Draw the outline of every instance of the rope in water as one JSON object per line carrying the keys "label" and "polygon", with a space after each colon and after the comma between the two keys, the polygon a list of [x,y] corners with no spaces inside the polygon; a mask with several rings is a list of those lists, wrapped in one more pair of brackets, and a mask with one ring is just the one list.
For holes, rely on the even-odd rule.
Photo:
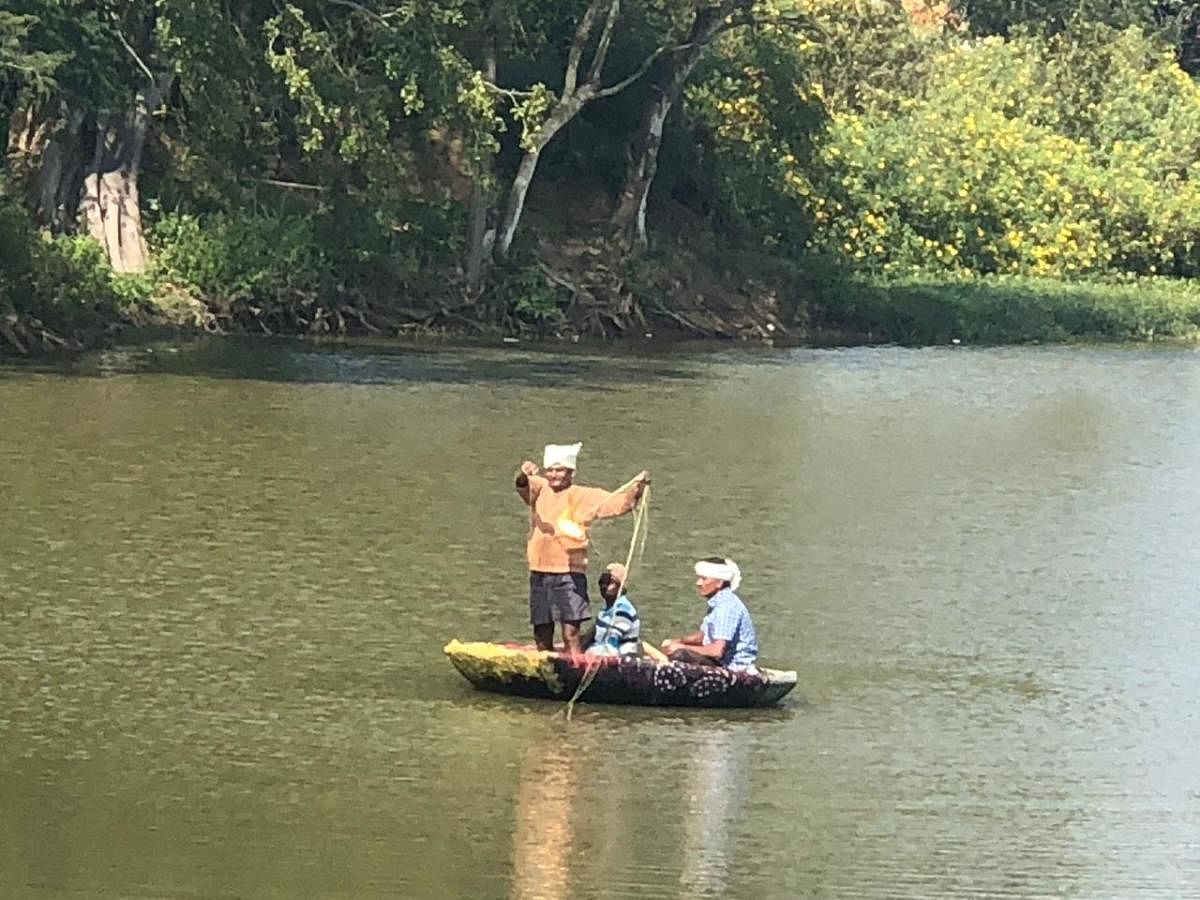
{"label": "rope in water", "polygon": [[[620,590],[626,592],[632,572],[635,557],[640,561],[643,555],[648,529],[648,516],[650,497],[650,486],[646,484],[634,515],[633,529],[625,564],[625,577]],[[591,684],[603,663],[603,657],[594,654],[595,663],[593,667],[591,660],[587,661],[584,675],[566,707],[566,720],[571,720],[575,703]],[[599,641],[602,636],[598,633],[593,640]],[[607,636],[608,625],[603,636]]]}

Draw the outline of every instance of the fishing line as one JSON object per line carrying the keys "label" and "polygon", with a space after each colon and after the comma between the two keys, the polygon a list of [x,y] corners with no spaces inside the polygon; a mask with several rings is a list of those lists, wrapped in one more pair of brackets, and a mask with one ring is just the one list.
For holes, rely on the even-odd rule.
{"label": "fishing line", "polygon": [[[650,487],[648,483],[644,488],[634,515],[633,528],[625,564],[625,577],[621,586],[621,591],[626,593],[633,568],[635,557],[640,562],[644,554],[644,549],[648,531],[648,514],[650,502]],[[591,684],[604,661],[605,657],[593,654],[596,661],[594,667],[589,659],[585,664],[585,673],[573,695],[568,702],[566,708],[566,720],[571,720],[575,703]],[[606,624],[604,634],[605,638],[610,626]],[[593,641],[601,640],[601,636],[597,634]]]}

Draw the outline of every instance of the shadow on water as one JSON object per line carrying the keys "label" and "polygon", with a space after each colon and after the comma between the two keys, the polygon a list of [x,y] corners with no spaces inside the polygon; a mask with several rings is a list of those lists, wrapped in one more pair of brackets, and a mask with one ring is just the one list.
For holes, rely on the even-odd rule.
{"label": "shadow on water", "polygon": [[[775,707],[753,708],[695,708],[630,706],[587,702],[585,697],[577,703],[572,714],[571,724],[589,727],[599,724],[614,728],[636,728],[649,723],[683,729],[706,729],[770,723],[777,724],[791,720],[795,714],[810,706],[808,699],[792,694]],[[481,714],[515,718],[539,716],[565,723],[566,703],[556,700],[500,696],[468,689],[464,694],[450,696],[451,702],[462,703]]]}
{"label": "shadow on water", "polygon": [[34,374],[99,377],[135,374],[166,375],[309,384],[388,385],[409,383],[434,384],[505,384],[541,388],[565,385],[584,391],[600,391],[621,384],[635,385],[663,381],[691,381],[704,376],[694,363],[697,352],[716,349],[707,345],[507,345],[462,343],[340,342],[318,343],[301,339],[283,338],[211,337],[179,343],[113,348],[75,357],[14,361],[0,366],[0,377]]}

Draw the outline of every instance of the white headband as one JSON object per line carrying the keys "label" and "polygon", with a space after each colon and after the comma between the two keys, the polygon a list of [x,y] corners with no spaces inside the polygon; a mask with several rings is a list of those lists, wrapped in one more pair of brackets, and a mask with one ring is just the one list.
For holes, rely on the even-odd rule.
{"label": "white headband", "polygon": [[583,443],[576,443],[568,445],[549,444],[544,447],[543,468],[548,468],[556,466],[563,466],[573,470],[577,468],[577,459]]}
{"label": "white headband", "polygon": [[694,568],[695,574],[700,577],[717,579],[729,583],[731,589],[736,591],[740,585],[742,578],[740,569],[735,562],[730,559],[725,559],[723,564],[704,561],[697,562]]}

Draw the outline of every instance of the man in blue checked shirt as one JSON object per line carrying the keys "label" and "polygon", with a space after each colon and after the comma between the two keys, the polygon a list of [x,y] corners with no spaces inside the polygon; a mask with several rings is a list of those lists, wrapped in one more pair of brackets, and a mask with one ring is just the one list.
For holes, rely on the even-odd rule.
{"label": "man in blue checked shirt", "polygon": [[695,563],[697,591],[708,601],[708,611],[702,622],[699,630],[680,639],[663,641],[662,650],[674,661],[713,666],[723,666],[733,671],[757,672],[755,665],[758,651],[756,635],[749,611],[735,592],[741,583],[741,571],[732,560],[719,557],[711,557]]}

